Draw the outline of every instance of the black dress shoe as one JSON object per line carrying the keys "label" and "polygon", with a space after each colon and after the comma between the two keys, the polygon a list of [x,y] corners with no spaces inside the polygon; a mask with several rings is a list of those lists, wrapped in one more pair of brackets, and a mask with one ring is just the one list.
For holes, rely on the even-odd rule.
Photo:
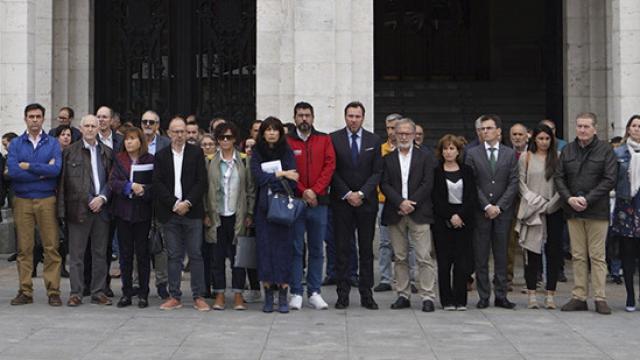
{"label": "black dress shoe", "polygon": [[325,277],[322,283],[323,286],[334,285],[337,283],[335,278],[327,276],[328,277]]}
{"label": "black dress shoe", "polygon": [[366,308],[370,310],[377,310],[379,309],[378,305],[371,296],[369,296],[361,298],[361,306]]}
{"label": "black dress shoe", "polygon": [[392,309],[399,309],[410,308],[411,304],[409,300],[406,298],[402,296],[399,296],[396,300],[390,307]]}
{"label": "black dress shoe", "polygon": [[121,308],[129,306],[132,304],[132,301],[130,297],[128,296],[122,296],[118,302],[117,305],[118,308]]}
{"label": "black dress shoe", "polygon": [[335,305],[335,308],[338,309],[346,309],[349,305],[349,298],[339,297]]}
{"label": "black dress shoe", "polygon": [[140,297],[138,301],[138,307],[142,309],[143,308],[147,308],[148,306],[148,301],[146,297],[144,298]]}
{"label": "black dress shoe", "polygon": [[429,300],[424,300],[423,302],[422,311],[425,312],[434,312],[435,308],[433,301]]}
{"label": "black dress shoe", "polygon": [[374,286],[373,291],[376,292],[382,292],[391,291],[392,289],[391,285],[387,283],[380,283],[375,287]]}
{"label": "black dress shoe", "polygon": [[70,275],[68,271],[63,267],[61,267],[61,277],[64,278],[69,278]]}
{"label": "black dress shoe", "polygon": [[477,304],[475,308],[482,309],[488,308],[489,304],[489,300],[487,299],[480,299]]}
{"label": "black dress shoe", "polygon": [[498,307],[508,309],[514,309],[516,306],[516,304],[511,302],[506,298],[501,298],[499,299],[495,299],[494,304],[495,307]]}
{"label": "black dress shoe", "polygon": [[9,262],[13,262],[17,260],[17,253],[14,253],[8,257],[7,260]]}

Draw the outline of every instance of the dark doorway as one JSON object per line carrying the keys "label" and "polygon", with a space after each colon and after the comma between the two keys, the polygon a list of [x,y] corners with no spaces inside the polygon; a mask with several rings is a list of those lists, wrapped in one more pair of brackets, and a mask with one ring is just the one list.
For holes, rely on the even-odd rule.
{"label": "dark doorway", "polygon": [[247,127],[255,118],[256,11],[256,0],[106,0],[95,2],[95,105],[109,105],[122,114],[123,120],[139,121],[142,112],[152,108],[160,114],[163,124],[174,114],[196,114],[202,126],[207,126],[210,119],[215,116],[221,116],[233,121],[242,127]]}
{"label": "dark doorway", "polygon": [[483,113],[495,113],[502,116],[506,128],[517,121],[531,127],[544,118],[552,118],[556,123],[561,136],[563,107],[562,98],[562,2],[554,0],[515,2],[507,0],[374,0],[375,74],[375,124],[377,133],[385,135],[384,117],[390,113],[400,113],[411,118],[425,127],[427,144],[432,145],[445,133],[465,135],[470,141],[474,136],[474,120]]}

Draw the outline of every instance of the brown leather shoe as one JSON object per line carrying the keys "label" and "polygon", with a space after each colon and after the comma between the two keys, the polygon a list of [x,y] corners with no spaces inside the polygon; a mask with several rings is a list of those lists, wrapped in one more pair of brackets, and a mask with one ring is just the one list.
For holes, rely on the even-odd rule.
{"label": "brown leather shoe", "polygon": [[20,291],[16,296],[15,298],[11,300],[11,305],[19,305],[32,304],[33,302],[33,297],[31,296],[26,295],[22,292]]}
{"label": "brown leather shoe", "polygon": [[57,295],[50,295],[48,298],[48,304],[51,306],[57,307],[62,306],[62,301],[59,295],[55,294]]}
{"label": "brown leather shoe", "polygon": [[107,306],[112,305],[112,300],[104,294],[100,293],[100,294],[96,296],[92,296],[91,301],[91,303],[101,305],[105,305]]}
{"label": "brown leather shoe", "polygon": [[215,294],[215,298],[213,306],[214,311],[215,310],[224,310],[225,308],[225,296],[223,292],[220,292]]}
{"label": "brown leather shoe", "polygon": [[247,309],[245,305],[245,303],[243,297],[241,293],[235,293],[234,298],[234,304],[233,309],[236,310],[245,310]]}
{"label": "brown leather shoe", "polygon": [[199,297],[194,299],[194,306],[193,304],[194,309],[195,309],[202,312],[207,312],[211,310],[211,308],[206,302],[203,297]]}
{"label": "brown leather shoe", "polygon": [[68,300],[67,302],[67,306],[74,307],[76,307],[82,304],[82,300],[80,296],[76,295],[71,295]]}
{"label": "brown leather shoe", "polygon": [[178,309],[182,307],[182,305],[181,301],[175,298],[171,297],[168,298],[160,307],[161,310],[171,310]]}
{"label": "brown leather shoe", "polygon": [[597,299],[595,302],[595,311],[600,314],[606,315],[610,315],[611,314],[611,310],[608,305],[606,301],[602,300],[598,301]]}
{"label": "brown leather shoe", "polygon": [[583,301],[573,298],[561,308],[561,311],[586,311],[588,310],[588,306],[586,301]]}

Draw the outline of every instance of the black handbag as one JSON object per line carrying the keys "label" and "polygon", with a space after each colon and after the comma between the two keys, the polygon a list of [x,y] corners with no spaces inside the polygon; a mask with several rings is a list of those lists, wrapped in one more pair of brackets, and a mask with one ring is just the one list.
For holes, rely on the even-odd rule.
{"label": "black handbag", "polygon": [[162,235],[160,227],[154,215],[152,215],[151,225],[149,230],[148,237],[148,241],[149,251],[150,255],[155,255],[163,251],[164,247]]}
{"label": "black handbag", "polygon": [[281,182],[287,194],[283,194],[274,192],[268,195],[268,204],[267,221],[277,224],[288,226],[293,225],[303,211],[306,204],[303,200],[294,197],[292,191],[287,183],[285,179],[281,179]]}

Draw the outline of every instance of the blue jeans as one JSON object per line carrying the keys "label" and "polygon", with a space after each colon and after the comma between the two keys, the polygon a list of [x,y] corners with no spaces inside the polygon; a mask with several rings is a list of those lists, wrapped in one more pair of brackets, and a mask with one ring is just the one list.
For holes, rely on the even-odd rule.
{"label": "blue jeans", "polygon": [[[324,242],[325,240],[327,262],[326,267],[326,276],[332,279],[336,279],[335,267],[336,257],[336,249],[333,226],[332,216],[332,212],[330,208],[328,208],[328,212],[326,232]],[[355,234],[351,244],[351,253],[352,255],[350,260],[351,278],[357,278],[358,274],[358,253],[355,240]]]}
{"label": "blue jeans", "polygon": [[297,295],[302,295],[304,290],[302,285],[304,246],[304,236],[306,231],[307,237],[308,254],[307,275],[306,281],[307,285],[307,292],[309,296],[315,292],[320,293],[324,260],[324,254],[323,243],[326,235],[327,227],[327,222],[328,206],[324,205],[319,205],[315,207],[307,207],[298,219],[294,226],[294,247],[291,277],[291,293]]}
{"label": "blue jeans", "polygon": [[203,224],[202,226],[202,219],[192,219],[176,215],[172,215],[168,222],[162,225],[163,234],[165,238],[166,247],[168,256],[168,271],[169,293],[173,298],[180,299],[182,294],[180,288],[183,265],[183,260],[186,252],[189,258],[190,266],[191,289],[193,298],[202,297],[205,289],[203,260],[201,252]]}

